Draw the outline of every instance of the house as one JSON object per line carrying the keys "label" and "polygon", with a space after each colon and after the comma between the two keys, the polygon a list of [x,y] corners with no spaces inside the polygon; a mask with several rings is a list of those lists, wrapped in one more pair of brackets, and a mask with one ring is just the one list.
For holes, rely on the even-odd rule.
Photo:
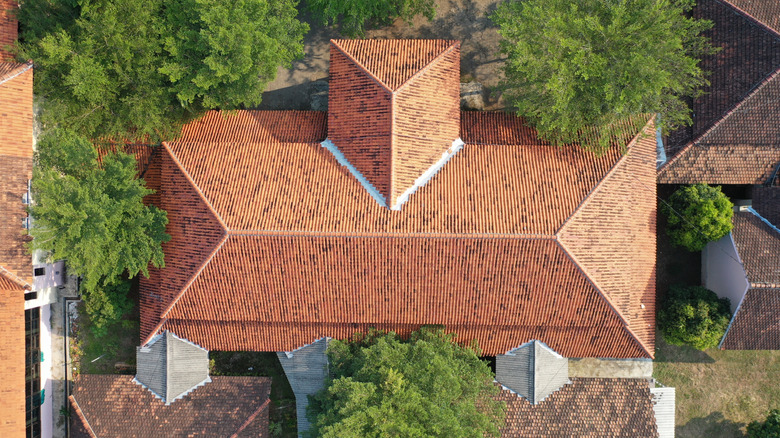
{"label": "house", "polygon": [[266,377],[209,376],[208,352],[201,347],[166,331],[145,345],[137,348],[137,373],[135,377],[124,375],[80,375],[75,379],[73,391],[69,398],[71,409],[71,436],[76,438],[125,437],[269,437],[269,414],[271,379]]}
{"label": "house", "polygon": [[714,25],[706,34],[720,51],[701,60],[702,69],[712,72],[708,79],[711,83],[693,103],[693,125],[671,134],[666,143],[668,162],[659,168],[658,182],[662,184],[686,184],[695,183],[752,185],[777,183],[778,171],[780,164],[780,20],[780,0],[753,1],[749,0],[700,0],[694,11],[694,17],[711,20]]}
{"label": "house", "polygon": [[305,396],[321,387],[327,362],[323,355],[328,338],[345,338],[371,327],[396,331],[403,336],[426,324],[443,324],[463,342],[476,339],[485,356],[499,356],[532,341],[541,341],[562,358],[606,358],[650,365],[655,348],[655,132],[653,118],[629,121],[634,136],[616,139],[614,147],[599,157],[576,146],[557,148],[542,141],[520,119],[503,113],[459,112],[459,42],[438,40],[335,40],[331,42],[329,113],[309,111],[255,111],[211,112],[184,127],[181,137],[166,143],[141,167],[148,186],[157,190],[150,201],[168,212],[170,241],[163,245],[166,266],[140,280],[141,335],[144,345],[166,330],[210,350],[277,351],[296,395],[300,431],[305,428]]}
{"label": "house", "polygon": [[751,206],[738,206],[734,215],[732,232],[718,241],[709,243],[702,254],[702,274],[704,286],[722,296],[730,299],[733,316],[720,347],[725,349],[748,350],[780,349],[780,234],[778,210],[780,206],[777,202],[779,187],[757,187],[754,191],[756,197]]}

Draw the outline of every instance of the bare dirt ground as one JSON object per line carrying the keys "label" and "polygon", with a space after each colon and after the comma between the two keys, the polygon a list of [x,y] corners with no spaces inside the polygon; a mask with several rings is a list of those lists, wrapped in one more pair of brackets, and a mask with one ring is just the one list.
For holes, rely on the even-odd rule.
{"label": "bare dirt ground", "polygon": [[[499,0],[436,0],[437,10],[436,16],[431,22],[423,17],[416,17],[410,25],[399,19],[392,26],[366,31],[366,38],[382,39],[393,38],[456,39],[461,41],[461,77],[464,82],[475,80],[483,84],[488,91],[498,85],[503,58],[498,53],[499,36],[495,25],[490,21],[489,16],[497,7]],[[337,28],[324,26],[307,12],[305,2],[301,2],[300,19],[310,24],[310,30],[304,39],[304,58],[293,63],[291,69],[279,68],[276,79],[267,86],[260,109],[310,109],[309,96],[309,84],[314,81],[327,78],[329,62],[329,40],[342,38]],[[496,95],[486,103],[491,110],[502,106]]]}

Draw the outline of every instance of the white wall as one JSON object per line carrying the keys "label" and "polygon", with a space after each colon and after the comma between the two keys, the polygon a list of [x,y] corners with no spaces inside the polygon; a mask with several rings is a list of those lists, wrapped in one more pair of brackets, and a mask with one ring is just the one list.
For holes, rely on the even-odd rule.
{"label": "white wall", "polygon": [[731,233],[717,241],[709,243],[702,252],[702,281],[705,287],[715,292],[720,297],[730,298],[731,303],[731,313],[735,312],[749,287],[749,283],[740,258],[738,254]]}
{"label": "white wall", "polygon": [[53,361],[51,330],[51,308],[48,304],[40,308],[40,349],[43,354],[44,359],[40,366],[41,387],[44,391],[44,402],[41,406],[40,410],[41,414],[41,437],[51,437],[53,425],[54,415],[52,405],[53,396],[51,368]]}

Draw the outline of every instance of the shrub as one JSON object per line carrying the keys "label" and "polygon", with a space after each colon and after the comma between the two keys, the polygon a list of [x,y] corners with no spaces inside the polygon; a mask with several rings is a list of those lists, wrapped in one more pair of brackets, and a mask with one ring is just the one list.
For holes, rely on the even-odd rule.
{"label": "shrub", "polygon": [[720,186],[712,187],[705,184],[695,184],[681,187],[670,196],[668,202],[662,204],[661,209],[668,219],[668,223],[666,231],[674,245],[683,247],[691,251],[701,251],[708,242],[717,240],[727,235],[732,229],[733,204],[722,192]]}
{"label": "shrub", "polygon": [[780,437],[780,410],[776,409],[772,409],[764,422],[759,422],[755,421],[749,424],[747,428],[747,432],[748,438],[775,438]]}
{"label": "shrub", "polygon": [[724,335],[731,317],[730,308],[730,301],[726,298],[720,298],[713,292],[701,286],[672,286],[669,291],[667,297],[658,311],[658,327],[667,342],[676,345],[688,345],[697,349],[703,350],[717,346],[720,340]]}

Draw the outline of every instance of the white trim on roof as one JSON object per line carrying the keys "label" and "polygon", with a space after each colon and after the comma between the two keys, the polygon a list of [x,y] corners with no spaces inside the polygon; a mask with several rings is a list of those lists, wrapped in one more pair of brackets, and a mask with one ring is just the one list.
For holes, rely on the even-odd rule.
{"label": "white trim on roof", "polygon": [[320,145],[331,152],[336,160],[350,171],[372,197],[383,207],[387,207],[387,203],[383,195],[352,165],[338,148],[330,139],[325,139]]}
{"label": "white trim on roof", "polygon": [[396,204],[391,207],[392,210],[400,210],[402,205],[407,202],[411,195],[430,181],[449,160],[459,151],[463,148],[464,143],[460,138],[456,138],[452,143],[449,149],[443,153],[441,158],[428,169],[419,177],[415,181],[414,185],[407,189],[402,195],[398,197]]}

